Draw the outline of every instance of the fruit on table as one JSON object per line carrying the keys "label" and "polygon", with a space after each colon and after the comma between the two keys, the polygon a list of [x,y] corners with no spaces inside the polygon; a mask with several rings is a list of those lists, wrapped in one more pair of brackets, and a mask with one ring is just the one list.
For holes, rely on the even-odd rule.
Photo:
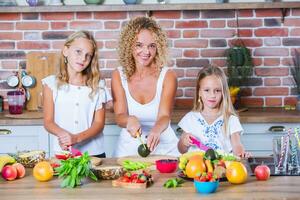
{"label": "fruit on table", "polygon": [[142,144],[140,144],[138,148],[138,154],[142,157],[147,157],[151,152],[147,146],[148,145]]}
{"label": "fruit on table", "polygon": [[8,155],[4,155],[0,156],[0,174],[2,170],[5,165],[15,163],[16,161],[14,158]]}
{"label": "fruit on table", "polygon": [[243,163],[236,161],[232,161],[226,169],[226,177],[230,183],[237,184],[241,184],[246,182],[247,178],[247,170]]}
{"label": "fruit on table", "polygon": [[41,161],[34,166],[33,171],[33,176],[34,176],[36,180],[41,181],[47,181],[51,180],[54,174],[54,173],[53,169],[50,163],[46,161]]}
{"label": "fruit on table", "polygon": [[68,151],[62,151],[60,152],[55,154],[55,157],[60,160],[65,160],[71,157],[71,153]]}
{"label": "fruit on table", "polygon": [[195,177],[200,175],[201,173],[206,172],[206,166],[204,162],[203,157],[199,155],[197,155],[192,157],[191,157],[188,162],[185,168],[185,174],[190,178],[195,178]]}
{"label": "fruit on table", "polygon": [[254,172],[255,175],[257,180],[263,180],[261,181],[268,180],[270,176],[270,168],[266,165],[262,165],[264,164],[260,165],[259,165],[255,167]]}
{"label": "fruit on table", "polygon": [[35,166],[38,162],[45,160],[45,153],[46,152],[37,150],[38,151],[32,151],[19,153],[17,156],[17,161],[23,165],[25,167],[31,168]]}
{"label": "fruit on table", "polygon": [[9,181],[13,180],[17,178],[17,171],[15,167],[11,165],[5,165],[7,166],[3,167],[2,172],[2,176],[5,180],[9,180]]}
{"label": "fruit on table", "polygon": [[20,163],[14,163],[12,166],[16,168],[17,172],[17,178],[23,178],[25,176],[26,172],[25,167]]}

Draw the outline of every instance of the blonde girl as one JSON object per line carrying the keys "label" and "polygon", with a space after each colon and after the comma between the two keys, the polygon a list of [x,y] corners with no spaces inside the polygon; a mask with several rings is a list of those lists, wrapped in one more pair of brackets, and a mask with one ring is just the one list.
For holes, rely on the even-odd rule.
{"label": "blonde girl", "polygon": [[44,128],[55,137],[53,139],[53,150],[54,152],[68,149],[71,145],[83,152],[87,151],[92,155],[100,157],[105,157],[103,142],[103,136],[102,132],[105,120],[105,113],[104,104],[111,98],[105,86],[104,81],[100,79],[100,73],[98,63],[98,51],[96,42],[91,34],[86,31],[78,31],[68,37],[64,45],[61,55],[61,61],[58,75],[51,75],[42,80],[43,88]]}
{"label": "blonde girl", "polygon": [[198,75],[197,79],[196,92],[194,100],[193,110],[185,115],[178,125],[183,129],[183,133],[178,143],[178,148],[181,153],[184,153],[188,151],[193,151],[197,150],[197,147],[193,145],[191,138],[197,139],[206,146],[215,150],[220,150],[229,153],[233,152],[236,156],[247,157],[251,155],[247,152],[246,153],[240,139],[240,135],[242,134],[243,130],[238,117],[234,109],[230,98],[228,86],[225,74],[221,68],[214,66],[208,66],[201,69]]}

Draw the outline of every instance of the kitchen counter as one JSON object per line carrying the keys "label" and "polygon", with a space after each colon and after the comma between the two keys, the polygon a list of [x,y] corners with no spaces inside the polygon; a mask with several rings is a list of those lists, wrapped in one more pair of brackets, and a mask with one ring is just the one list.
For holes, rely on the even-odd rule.
{"label": "kitchen counter", "polygon": [[60,188],[60,180],[55,177],[55,178],[48,182],[39,182],[34,179],[31,170],[27,170],[26,176],[22,179],[11,181],[6,181],[0,178],[0,188],[1,200],[6,200],[11,199],[15,200],[19,199],[23,200],[40,199],[46,200],[49,199],[98,199],[114,199],[118,200],[129,199],[149,199],[153,200],[158,199],[209,199],[213,200],[218,199],[257,199],[286,199],[299,199],[300,193],[299,191],[300,185],[299,177],[295,176],[273,176],[267,181],[256,181],[255,177],[250,176],[245,184],[237,185],[230,184],[229,182],[221,182],[216,194],[205,195],[196,193],[192,182],[188,181],[183,184],[183,187],[173,189],[167,189],[163,187],[163,183],[170,178],[176,177],[176,173],[170,174],[160,174],[155,171],[151,172],[154,178],[154,184],[146,189],[135,189],[113,188],[110,180],[95,182],[86,180],[81,187],[73,189],[64,189]]}
{"label": "kitchen counter", "polygon": [[[247,111],[239,112],[240,119],[242,123],[300,123],[300,112],[293,110],[285,110],[281,108],[249,108]],[[19,118],[17,114],[14,118],[8,117],[7,112],[2,112],[0,115],[0,125],[8,125],[6,126],[13,125],[43,125],[43,118]],[[183,116],[190,111],[187,109],[175,109],[172,114],[172,118],[171,119],[172,123],[178,123]],[[107,109],[106,116],[106,124],[115,124],[114,113],[108,110]],[[29,113],[33,117],[35,112],[29,112]],[[37,116],[41,114],[40,112],[36,112]],[[29,111],[24,111],[25,115]]]}

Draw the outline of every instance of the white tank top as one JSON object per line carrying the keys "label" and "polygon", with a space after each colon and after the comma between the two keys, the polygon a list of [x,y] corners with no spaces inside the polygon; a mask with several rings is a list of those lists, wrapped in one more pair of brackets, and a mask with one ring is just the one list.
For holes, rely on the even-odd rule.
{"label": "white tank top", "polygon": [[[127,100],[128,114],[136,116],[139,120],[141,124],[142,130],[142,139],[146,142],[146,137],[151,129],[154,125],[157,119],[158,111],[162,93],[163,85],[164,78],[168,70],[167,68],[162,68],[158,80],[157,79],[156,92],[154,98],[149,102],[145,104],[141,104],[134,99],[131,95],[129,89],[127,79],[121,68],[119,66],[118,70],[120,74],[122,84]],[[159,144],[152,154],[172,155],[177,156],[179,155],[177,148],[178,139],[175,134],[169,123],[168,127],[161,135]],[[118,144],[114,155],[118,157],[122,156],[137,155],[137,149],[140,143],[137,139],[132,137],[125,128],[123,128],[120,135]]]}

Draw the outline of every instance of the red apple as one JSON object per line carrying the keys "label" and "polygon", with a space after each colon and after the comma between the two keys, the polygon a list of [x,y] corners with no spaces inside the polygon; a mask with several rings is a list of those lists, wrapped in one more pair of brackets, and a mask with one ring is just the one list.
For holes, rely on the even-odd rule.
{"label": "red apple", "polygon": [[255,168],[254,172],[257,179],[257,180],[261,180],[264,181],[264,180],[268,180],[270,176],[270,168],[266,165],[265,165],[261,164],[263,165],[259,165]]}
{"label": "red apple", "polygon": [[16,179],[17,175],[17,170],[14,166],[10,165],[6,165],[2,170],[2,177],[5,179],[11,181],[9,180],[13,180]]}
{"label": "red apple", "polygon": [[17,178],[23,178],[25,175],[26,171],[24,166],[20,163],[16,163],[12,165],[12,166],[16,168],[17,172]]}

